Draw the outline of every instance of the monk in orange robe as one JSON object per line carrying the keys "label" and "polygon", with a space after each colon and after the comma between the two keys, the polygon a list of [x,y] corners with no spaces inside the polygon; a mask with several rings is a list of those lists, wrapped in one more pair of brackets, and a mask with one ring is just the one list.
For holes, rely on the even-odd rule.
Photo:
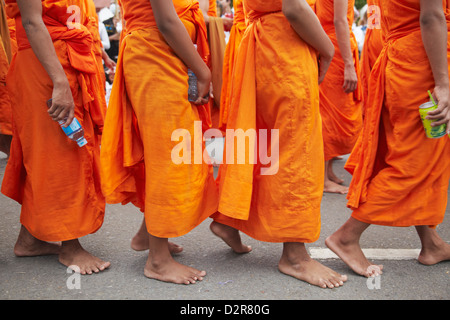
{"label": "monk in orange robe", "polygon": [[233,2],[234,13],[233,24],[225,51],[224,56],[222,76],[222,84],[220,102],[220,114],[219,129],[224,130],[226,129],[228,110],[231,92],[231,83],[233,68],[238,51],[240,43],[247,26],[243,3],[243,0],[238,0]]}
{"label": "monk in orange robe", "polygon": [[320,107],[323,124],[323,132],[325,160],[325,176],[324,191],[344,194],[348,192],[348,187],[342,185],[343,180],[335,175],[333,169],[333,158],[351,153],[362,127],[361,87],[358,80],[359,74],[359,56],[356,39],[351,29],[354,16],[354,0],[316,0],[316,12],[324,29],[334,44],[336,53],[326,77],[320,88]]}
{"label": "monk in orange robe", "polygon": [[367,29],[361,54],[361,65],[360,78],[362,90],[363,112],[364,110],[364,102],[367,101],[368,91],[368,82],[371,71],[377,59],[383,48],[384,43],[383,36],[381,29],[380,7],[378,4],[378,0],[367,0],[368,9],[367,16],[368,16]]}
{"label": "monk in orange robe", "polygon": [[6,78],[13,53],[12,42],[10,38],[9,22],[6,14],[4,1],[0,0],[0,151],[4,152],[9,157],[12,132],[12,117],[11,104],[6,84]]}
{"label": "monk in orange robe", "polygon": [[[332,59],[334,49],[309,3],[302,0],[245,0],[244,4],[249,23],[241,44],[235,64],[232,83],[231,103],[228,114],[227,133],[234,130],[236,134],[227,136],[224,163],[221,168],[219,213],[213,215],[214,220],[210,227],[213,233],[223,239],[236,253],[247,253],[252,249],[241,242],[239,230],[260,241],[283,243],[283,250],[278,266],[281,272],[320,287],[334,288],[344,284],[346,277],[311,259],[304,244],[316,241],[320,233],[320,206],[323,193],[323,178],[324,168],[322,129],[319,107],[319,85]],[[237,131],[244,131],[249,137],[248,148],[234,144],[234,140],[241,139]],[[257,160],[250,161],[254,148],[270,150],[271,161],[266,161],[267,153],[261,153]],[[244,154],[247,161],[238,162]],[[319,52],[320,69],[317,63]]]}
{"label": "monk in orange robe", "polygon": [[[205,149],[202,130],[211,126],[208,98],[211,76],[208,66],[209,54],[206,28],[198,2],[193,0],[122,0],[121,4],[127,32],[122,41],[102,139],[101,157],[102,171],[102,187],[108,203],[132,203],[144,213],[149,253],[144,272],[145,277],[181,284],[190,284],[202,279],[207,272],[179,264],[172,256],[168,239],[187,234],[217,210],[217,188],[214,179],[212,166],[202,159]],[[188,101],[188,67],[194,72],[198,81],[198,99],[192,103]]]}
{"label": "monk in orange robe", "polygon": [[[110,264],[84,250],[78,239],[95,232],[102,226],[105,209],[105,203],[100,184],[99,158],[100,154],[98,136],[103,126],[104,109],[98,96],[100,81],[91,47],[93,38],[85,25],[87,21],[83,11],[77,9],[82,7],[81,1],[19,0],[7,0],[7,14],[16,19],[18,52],[12,61],[7,81],[13,108],[13,138],[11,146],[11,155],[6,168],[1,192],[21,204],[20,222],[22,226],[14,250],[16,256],[28,256],[59,253],[59,262],[83,274],[89,274],[106,269]],[[58,121],[67,127],[75,116],[83,127],[87,144],[81,148],[64,134]],[[53,99],[50,108],[46,107],[49,99]],[[62,242],[60,246],[48,242]]]}
{"label": "monk in orange robe", "polygon": [[399,227],[415,226],[422,243],[422,249],[418,258],[420,264],[431,265],[450,258],[450,245],[441,239],[435,227],[443,221],[447,204],[450,173],[450,140],[448,136],[432,139],[426,137],[418,109],[420,105],[430,100],[427,90],[431,91],[439,106],[437,110],[429,113],[430,120],[436,121],[433,125],[450,124],[450,104],[449,73],[450,49],[447,44],[450,22],[449,2],[440,0],[380,0],[382,28],[386,43],[372,71],[369,82],[369,92],[363,133],[350,157],[351,162],[346,167],[353,177],[348,196],[348,207],[353,210],[352,215],[343,226],[327,239],[326,243],[355,273],[367,276],[373,276],[382,273],[382,267],[368,261],[360,247],[359,240],[363,232],[372,224]]}

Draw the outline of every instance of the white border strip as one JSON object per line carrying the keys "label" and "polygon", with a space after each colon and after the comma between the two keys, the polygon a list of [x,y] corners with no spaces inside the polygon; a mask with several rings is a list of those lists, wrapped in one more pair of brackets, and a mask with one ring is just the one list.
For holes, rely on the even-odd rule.
{"label": "white border strip", "polygon": [[[367,259],[378,260],[413,260],[417,259],[421,249],[376,249],[362,249]],[[309,248],[310,255],[314,259],[339,259],[339,257],[329,249],[325,248]]]}

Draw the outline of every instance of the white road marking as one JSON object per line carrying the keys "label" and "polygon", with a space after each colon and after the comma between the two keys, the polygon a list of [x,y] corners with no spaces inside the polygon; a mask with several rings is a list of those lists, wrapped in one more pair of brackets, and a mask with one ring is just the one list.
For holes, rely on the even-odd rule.
{"label": "white road marking", "polygon": [[[412,260],[417,259],[421,249],[371,249],[362,249],[367,259],[376,260]],[[337,255],[328,248],[309,248],[310,255],[314,259],[340,259]]]}

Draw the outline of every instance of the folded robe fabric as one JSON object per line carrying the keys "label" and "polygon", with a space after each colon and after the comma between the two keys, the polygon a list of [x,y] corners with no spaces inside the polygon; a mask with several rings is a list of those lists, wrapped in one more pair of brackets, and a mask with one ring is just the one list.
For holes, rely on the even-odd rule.
{"label": "folded robe fabric", "polygon": [[92,36],[86,27],[87,19],[81,10],[80,15],[80,25],[70,30],[66,24],[72,13],[68,9],[70,5],[82,6],[81,1],[42,1],[43,20],[53,41],[56,53],[69,81],[75,104],[75,115],[83,127],[88,144],[81,148],[67,137],[61,129],[60,125],[48,116],[46,101],[52,97],[53,84],[31,48],[22,25],[20,13],[15,1],[9,0],[7,4],[8,15],[16,19],[18,51],[12,61],[7,81],[13,108],[13,135],[10,158],[6,167],[2,187],[2,193],[22,204],[20,221],[32,235],[41,240],[50,241],[61,241],[74,239],[94,232],[100,228],[103,222],[105,206],[105,201],[100,188],[98,135],[103,126],[104,107],[100,89],[100,80],[92,50]]}
{"label": "folded robe fabric", "polygon": [[383,48],[384,42],[381,27],[381,21],[380,8],[378,4],[378,0],[367,0],[368,10],[368,23],[363,48],[361,52],[361,62],[360,60],[361,67],[360,78],[362,90],[363,114],[365,107],[364,102],[367,101],[368,91],[368,83],[371,71],[377,59]]}
{"label": "folded robe fabric", "polygon": [[233,3],[234,10],[233,25],[231,29],[229,39],[224,54],[222,76],[222,85],[220,99],[220,114],[219,127],[221,130],[225,130],[228,116],[228,107],[230,102],[231,90],[231,85],[233,69],[241,40],[246,29],[247,24],[242,0],[238,0]]}
{"label": "folded robe fabric", "polygon": [[209,17],[208,34],[209,44],[211,56],[211,68],[212,86],[214,99],[213,101],[215,106],[220,106],[221,93],[222,83],[222,75],[224,56],[225,49],[226,47],[224,30],[223,23],[221,18],[213,17]]}
{"label": "folded robe fabric", "polygon": [[[132,203],[144,213],[148,232],[155,236],[166,238],[180,236],[190,231],[217,210],[217,188],[213,176],[213,168],[202,159],[205,146],[202,137],[202,130],[211,126],[209,105],[195,106],[188,101],[188,80],[187,67],[169,46],[157,27],[150,2],[146,0],[122,0],[121,4],[123,11],[127,34],[122,41],[102,141],[101,157],[103,190],[108,203]],[[191,0],[174,0],[173,4],[178,15],[205,62],[209,61],[209,53],[206,28],[198,2]],[[181,153],[184,160],[179,163],[173,159],[178,160]],[[193,159],[200,154],[200,162]]]}
{"label": "folded robe fabric", "polygon": [[[237,148],[229,145],[230,139],[226,138],[225,163],[220,170],[220,189],[219,214],[214,215],[214,220],[238,229],[256,239],[269,242],[315,242],[320,235],[320,207],[323,191],[324,167],[323,144],[319,106],[317,53],[297,35],[281,11],[283,1],[277,0],[266,1],[258,0],[243,1],[248,14],[249,24],[240,45],[234,68],[231,93],[231,103],[229,107],[227,129],[241,130],[248,132],[255,130],[257,139],[249,142],[247,148]],[[255,164],[250,161],[238,165],[238,153],[245,153],[246,159],[260,141],[266,142],[269,154],[279,148],[279,157],[274,157],[272,163],[268,164],[260,156]],[[275,139],[278,131],[279,139]],[[265,138],[263,132],[268,133]]]}
{"label": "folded robe fabric", "polygon": [[[430,139],[426,137],[418,110],[419,106],[429,100],[427,90],[434,90],[434,80],[426,52],[421,38],[420,17],[420,4],[416,1],[402,0],[384,1],[378,2],[381,8],[382,30],[386,43],[370,75],[369,86],[364,129],[345,167],[353,176],[348,195],[348,207],[354,210],[352,216],[356,219],[367,223],[391,226],[436,225],[441,223],[444,217],[447,202],[450,173],[450,140],[447,136],[437,139]],[[447,1],[442,1],[448,29],[450,31],[450,14]],[[450,50],[447,54],[450,63]]]}
{"label": "folded robe fabric", "polygon": [[[334,25],[334,1],[326,0],[316,0],[316,13],[325,31],[333,43],[335,48],[335,54],[324,80],[320,86],[320,108],[323,121],[323,133],[325,160],[329,160],[337,156],[348,154],[352,151],[362,127],[362,104],[361,106],[362,94],[360,82],[359,80],[357,88],[353,93],[345,93],[343,89],[344,79],[344,61],[341,54]],[[350,43],[356,72],[359,79],[360,68],[358,48],[355,36],[351,30],[354,16],[354,0],[348,2],[348,9],[347,18],[350,29]]]}
{"label": "folded robe fabric", "polygon": [[12,46],[10,37],[9,22],[6,14],[4,1],[0,1],[0,134],[8,135],[12,135],[12,117],[11,104],[8,91],[6,85],[6,78],[10,65],[12,54]]}

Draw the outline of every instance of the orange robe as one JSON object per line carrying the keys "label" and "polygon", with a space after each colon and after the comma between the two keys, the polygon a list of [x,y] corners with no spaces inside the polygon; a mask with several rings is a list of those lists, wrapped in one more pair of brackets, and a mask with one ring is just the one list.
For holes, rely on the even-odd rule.
{"label": "orange robe", "polygon": [[[202,121],[205,128],[211,125],[209,106],[195,106],[188,101],[188,80],[187,67],[166,42],[157,27],[151,5],[148,0],[122,0],[121,4],[126,25],[127,34],[122,41],[103,134],[101,154],[103,189],[108,203],[132,203],[143,211],[149,233],[158,237],[168,238],[180,236],[187,233],[217,210],[217,189],[213,176],[213,167],[202,161],[198,164],[193,157],[203,152],[202,128],[194,125],[194,121]],[[174,0],[173,3],[177,13],[205,61],[209,60],[209,53],[206,28],[198,2],[193,0]],[[172,154],[180,155],[177,148],[181,145],[184,149],[183,155],[189,156],[183,164],[173,160]],[[172,136],[182,130],[183,138],[182,142]]]}
{"label": "orange robe", "polygon": [[[103,47],[99,31],[99,18],[97,14],[95,4],[93,0],[83,0],[85,6],[83,10],[86,14],[88,18],[88,22],[87,27],[91,33],[93,38],[93,44],[92,48],[95,55],[99,70],[100,76],[101,74],[103,84],[102,89],[104,92],[104,87],[106,83],[106,76],[104,71],[103,62],[103,57],[102,55],[103,51]],[[105,96],[105,91],[102,95]]]}
{"label": "orange robe", "polygon": [[100,228],[103,222],[105,206],[99,180],[99,151],[98,135],[103,125],[104,110],[99,95],[99,77],[91,47],[93,38],[85,26],[86,18],[81,11],[79,28],[68,29],[66,25],[72,14],[66,11],[71,4],[81,6],[80,0],[60,1],[42,0],[43,20],[53,41],[56,53],[69,81],[75,104],[75,115],[83,126],[88,144],[81,148],[64,134],[59,124],[48,117],[46,101],[52,97],[53,83],[32,50],[23,27],[19,10],[14,0],[7,0],[8,15],[16,19],[18,52],[13,59],[7,81],[13,108],[14,127],[10,158],[6,167],[2,187],[2,193],[22,204],[20,220],[22,224],[36,238],[46,241],[63,241],[78,238],[94,232]]}
{"label": "orange robe", "polygon": [[11,58],[13,55],[12,41],[10,41],[10,36],[9,25],[6,14],[4,1],[0,0],[0,134],[7,135],[12,135],[12,117],[11,104],[7,87],[6,86],[6,77],[9,69]]}
{"label": "orange robe", "polygon": [[211,17],[217,17],[218,12],[217,11],[217,4],[216,0],[209,0],[209,6],[208,10],[207,15]]}
{"label": "orange robe", "polygon": [[228,106],[230,102],[231,88],[231,83],[233,68],[238,51],[240,43],[247,26],[243,3],[243,0],[238,0],[233,2],[234,12],[233,25],[230,31],[229,39],[225,50],[222,75],[222,84],[220,102],[220,116],[219,129],[225,130],[227,121],[228,111]]}
{"label": "orange robe", "polygon": [[361,66],[360,79],[362,88],[363,102],[367,100],[368,92],[368,83],[371,71],[381,51],[382,51],[384,42],[381,28],[380,13],[379,9],[371,8],[371,6],[379,6],[379,0],[369,0],[367,3],[369,7],[368,16],[368,24],[363,47],[361,54]]}
{"label": "orange robe", "polygon": [[219,127],[220,119],[220,112],[222,80],[222,74],[225,50],[226,46],[224,28],[222,19],[218,16],[216,0],[209,0],[209,7],[207,13],[209,17],[208,33],[208,37],[210,52],[211,54],[210,67],[212,74],[211,78],[212,86],[212,93],[214,98],[210,100],[211,113],[213,125],[215,128]]}
{"label": "orange robe", "polygon": [[[323,82],[320,84],[320,108],[323,121],[323,132],[325,160],[329,160],[337,156],[347,154],[351,152],[354,145],[362,128],[362,109],[361,102],[362,98],[360,82],[358,80],[358,88],[352,93],[346,94],[342,87],[344,83],[344,62],[339,49],[334,23],[334,1],[326,0],[316,0],[316,13],[325,31],[328,35],[333,43],[335,48],[335,55]],[[355,37],[351,29],[353,23],[354,13],[354,0],[348,0],[348,22],[350,27],[351,45],[356,72],[359,78],[359,56],[357,44]]]}
{"label": "orange robe", "polygon": [[[244,148],[235,148],[234,156],[229,151],[233,148],[232,139],[226,138],[225,164],[221,166],[219,214],[213,215],[216,221],[236,228],[258,240],[270,242],[313,242],[318,239],[320,232],[320,206],[323,193],[324,166],[322,128],[319,106],[317,53],[297,35],[282,12],[282,0],[249,0],[244,2],[249,24],[241,43],[234,69],[231,103],[229,107],[227,129],[256,130],[256,139],[245,151],[247,157],[250,150],[254,150],[255,144],[261,145],[261,141],[267,142],[267,150],[273,154],[279,149],[279,157],[273,159],[273,163],[269,164],[260,157],[256,164],[248,160],[245,164],[238,164],[238,152],[242,153]],[[277,131],[280,139],[275,139]],[[263,135],[267,132],[267,140]],[[263,173],[262,169],[270,170]]]}
{"label": "orange robe", "polygon": [[[434,89],[434,78],[421,37],[420,18],[420,5],[418,1],[406,0],[381,0],[380,4],[382,12],[382,28],[386,39],[386,43],[372,71],[369,82],[369,92],[364,130],[348,161],[346,168],[353,176],[348,196],[348,206],[354,210],[352,216],[356,219],[367,223],[391,226],[436,225],[443,221],[447,203],[450,174],[450,141],[447,136],[437,139],[430,139],[426,137],[419,114],[418,106],[430,100],[426,91]],[[450,27],[450,12],[447,1],[443,2],[447,23]],[[448,49],[448,60],[450,65],[450,49]]]}
{"label": "orange robe", "polygon": [[9,30],[10,34],[11,48],[11,57],[12,57],[16,54],[18,50],[16,38],[16,32],[15,19],[14,19],[7,17]]}

